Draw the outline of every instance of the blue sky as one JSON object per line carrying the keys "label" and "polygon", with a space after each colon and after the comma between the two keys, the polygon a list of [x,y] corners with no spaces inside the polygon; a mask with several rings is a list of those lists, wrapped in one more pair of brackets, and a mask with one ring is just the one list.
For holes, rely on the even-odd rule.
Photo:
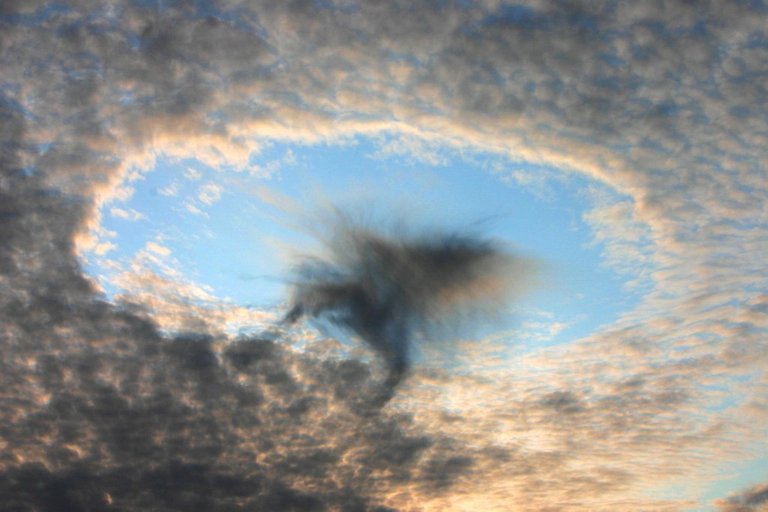
{"label": "blue sky", "polygon": [[[466,154],[439,147],[439,159],[426,160],[418,155],[387,156],[377,149],[377,140],[359,137],[345,144],[295,145],[274,142],[250,160],[254,167],[271,172],[235,172],[212,168],[192,158],[180,160],[161,158],[154,168],[131,185],[135,190],[128,200],[104,205],[102,227],[114,233],[115,250],[89,260],[88,271],[95,277],[110,275],[102,260],[128,262],[151,241],[170,249],[183,276],[209,288],[217,298],[257,308],[279,308],[289,293],[292,265],[279,256],[279,245],[300,250],[314,244],[299,220],[287,210],[295,204],[304,205],[310,216],[327,202],[374,221],[403,220],[420,229],[434,226],[447,231],[468,229],[509,244],[510,249],[538,260],[542,272],[528,292],[511,305],[504,322],[507,329],[521,329],[518,340],[512,333],[510,343],[560,343],[580,337],[610,322],[638,302],[638,291],[628,288],[627,279],[601,259],[602,244],[595,240],[582,215],[591,207],[591,187],[609,191],[593,181],[576,176],[555,176],[554,171],[479,152]],[[557,323],[564,326],[549,338],[531,342],[522,326],[545,326]],[[510,177],[516,170],[543,176],[537,183],[521,184]],[[220,191],[209,205],[198,198],[210,188]],[[106,278],[101,281],[110,296],[123,292]],[[133,212],[134,218],[125,218],[125,211]]]}

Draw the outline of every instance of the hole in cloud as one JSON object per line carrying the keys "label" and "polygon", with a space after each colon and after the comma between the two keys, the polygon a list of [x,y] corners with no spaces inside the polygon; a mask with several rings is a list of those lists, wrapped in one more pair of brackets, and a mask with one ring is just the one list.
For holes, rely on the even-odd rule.
{"label": "hole in cloud", "polygon": [[[86,269],[111,299],[138,302],[153,310],[160,324],[170,330],[186,330],[193,315],[212,308],[220,312],[229,332],[258,331],[269,327],[285,312],[291,266],[297,256],[318,249],[306,230],[323,220],[312,216],[330,204],[361,213],[361,221],[405,223],[417,231],[472,232],[502,242],[516,252],[540,261],[545,269],[534,290],[513,303],[497,323],[471,331],[474,338],[502,333],[509,344],[538,347],[577,339],[612,321],[639,300],[647,281],[642,265],[632,262],[633,272],[622,273],[621,258],[641,257],[642,226],[634,226],[637,234],[622,246],[615,243],[632,223],[628,204],[604,186],[550,168],[515,162],[494,154],[456,150],[416,139],[385,135],[349,139],[343,144],[297,145],[274,141],[252,156],[247,168],[212,168],[197,159],[158,157],[154,169],[121,186],[126,193],[102,206],[99,233],[103,249],[84,253]],[[343,336],[332,329],[327,334]]]}

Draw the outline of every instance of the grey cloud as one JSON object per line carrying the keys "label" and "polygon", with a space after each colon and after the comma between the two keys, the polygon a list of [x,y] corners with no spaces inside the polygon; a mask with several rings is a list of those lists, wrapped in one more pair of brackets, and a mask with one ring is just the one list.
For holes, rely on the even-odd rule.
{"label": "grey cloud", "polygon": [[722,500],[717,500],[718,509],[724,512],[759,512],[768,507],[768,484],[758,484],[738,494]]}
{"label": "grey cloud", "polygon": [[430,337],[431,327],[452,318],[459,318],[467,311],[490,309],[498,305],[515,286],[525,282],[533,267],[526,259],[505,253],[497,244],[464,234],[427,234],[415,237],[398,231],[388,235],[357,226],[342,215],[327,238],[330,261],[308,260],[297,267],[291,308],[285,319],[291,324],[304,315],[324,317],[358,335],[386,360],[389,370],[387,397],[409,369],[411,345],[418,335]]}
{"label": "grey cloud", "polygon": [[[233,507],[262,510],[378,510],[371,496],[371,473],[376,471],[378,486],[387,481],[428,482],[419,469],[434,457],[451,458],[433,445],[432,435],[407,433],[408,417],[380,413],[368,404],[366,388],[372,386],[370,370],[360,361],[314,359],[267,339],[240,339],[221,352],[214,348],[219,340],[207,334],[189,334],[164,339],[147,318],[89,301],[71,304],[67,312],[33,333],[24,333],[7,341],[16,344],[11,357],[3,360],[4,398],[2,437],[9,447],[1,459],[6,469],[0,475],[1,502],[51,511],[65,505],[72,510],[98,510],[107,504],[130,510],[187,510],[195,507],[210,510],[229,510]],[[49,301],[38,301],[33,308],[40,316],[50,316],[62,307]],[[447,484],[461,473],[458,468],[441,477]],[[37,344],[30,335],[48,338]]]}
{"label": "grey cloud", "polygon": [[557,412],[561,414],[572,414],[582,411],[583,407],[580,402],[579,398],[569,391],[557,391],[547,394],[542,398],[541,403],[545,407],[554,409]]}

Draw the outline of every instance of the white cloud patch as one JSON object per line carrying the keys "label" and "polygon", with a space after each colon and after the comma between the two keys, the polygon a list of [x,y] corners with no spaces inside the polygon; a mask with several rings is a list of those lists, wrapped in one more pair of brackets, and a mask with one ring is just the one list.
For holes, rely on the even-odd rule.
{"label": "white cloud patch", "polygon": [[125,220],[134,221],[145,219],[145,215],[135,209],[127,208],[112,207],[109,211],[112,216]]}
{"label": "white cloud patch", "polygon": [[378,143],[378,147],[371,157],[381,159],[391,159],[394,157],[398,157],[412,164],[419,163],[426,164],[431,167],[443,166],[449,164],[451,153],[450,148],[442,141],[437,140],[431,141],[412,135],[396,134],[394,135],[381,138]]}
{"label": "white cloud patch", "polygon": [[179,184],[175,182],[172,182],[165,186],[161,188],[158,192],[162,195],[168,197],[173,197],[178,195],[179,189]]}
{"label": "white cloud patch", "polygon": [[189,180],[194,181],[198,181],[203,178],[203,174],[200,170],[190,167],[188,167],[184,172],[184,177]]}
{"label": "white cloud patch", "polygon": [[594,194],[596,206],[583,215],[583,220],[591,227],[593,235],[593,243],[602,246],[604,261],[612,269],[631,278],[627,286],[631,287],[648,284],[651,272],[655,265],[652,256],[654,248],[651,241],[652,234],[648,226],[637,217],[632,201],[605,197],[602,193]]}
{"label": "white cloud patch", "polygon": [[171,254],[171,250],[167,247],[158,243],[150,241],[146,245],[146,249],[151,252],[160,256],[168,256]]}
{"label": "white cloud patch", "polygon": [[207,217],[208,215],[199,205],[199,204],[192,200],[187,200],[183,202],[184,209],[189,213],[200,216]]}
{"label": "white cloud patch", "polygon": [[214,183],[206,183],[199,188],[197,194],[197,199],[206,206],[210,206],[217,202],[221,199],[223,189],[222,186]]}
{"label": "white cloud patch", "polygon": [[534,341],[550,341],[563,331],[569,327],[570,323],[556,321],[558,322],[543,322],[525,321],[520,328],[520,336],[524,339]]}
{"label": "white cloud patch", "polygon": [[272,160],[263,164],[250,164],[248,167],[248,173],[253,177],[265,179],[268,179],[276,175],[281,170],[281,163],[276,160]]}

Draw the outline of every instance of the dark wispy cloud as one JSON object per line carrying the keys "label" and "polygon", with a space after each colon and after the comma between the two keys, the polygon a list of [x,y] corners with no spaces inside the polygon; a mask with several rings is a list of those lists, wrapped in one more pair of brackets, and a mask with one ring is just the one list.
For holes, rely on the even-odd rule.
{"label": "dark wispy cloud", "polygon": [[[650,499],[647,489],[679,478],[707,478],[714,461],[731,459],[764,444],[766,335],[766,175],[767,119],[765,6],[759,2],[530,2],[510,7],[494,1],[431,4],[406,2],[118,2],[24,2],[0,3],[0,317],[2,333],[0,364],[0,502],[22,510],[170,509],[373,510],[382,504],[399,509],[482,509],[676,510],[695,505],[696,496],[670,500]],[[478,378],[423,371],[387,409],[371,407],[383,369],[322,347],[293,349],[290,337],[231,339],[221,334],[215,317],[203,318],[188,335],[162,334],[150,310],[104,302],[82,271],[78,250],[96,243],[100,206],[134,168],[150,168],[156,155],[193,156],[214,165],[243,166],[264,137],[306,142],[378,132],[458,147],[474,147],[582,173],[615,189],[626,199],[589,217],[614,261],[630,254],[653,285],[640,306],[603,331],[563,350],[554,348],[504,364],[473,351]],[[759,508],[764,500],[760,487],[722,506]]]}
{"label": "dark wispy cloud", "polygon": [[330,259],[311,258],[297,266],[292,303],[284,321],[293,323],[303,316],[324,317],[358,335],[386,360],[389,371],[385,393],[388,398],[409,368],[411,345],[417,336],[428,336],[435,333],[434,327],[451,320],[457,326],[461,318],[482,313],[488,315],[497,312],[514,289],[524,287],[534,270],[532,262],[522,257],[514,257],[503,250],[499,244],[465,233],[409,235],[404,228],[387,234],[357,225],[344,214],[339,214],[334,226],[318,229],[331,232],[325,239]]}
{"label": "dark wispy cloud", "polygon": [[754,486],[738,494],[716,502],[719,509],[724,512],[758,512],[768,508],[768,484],[764,484]]}

